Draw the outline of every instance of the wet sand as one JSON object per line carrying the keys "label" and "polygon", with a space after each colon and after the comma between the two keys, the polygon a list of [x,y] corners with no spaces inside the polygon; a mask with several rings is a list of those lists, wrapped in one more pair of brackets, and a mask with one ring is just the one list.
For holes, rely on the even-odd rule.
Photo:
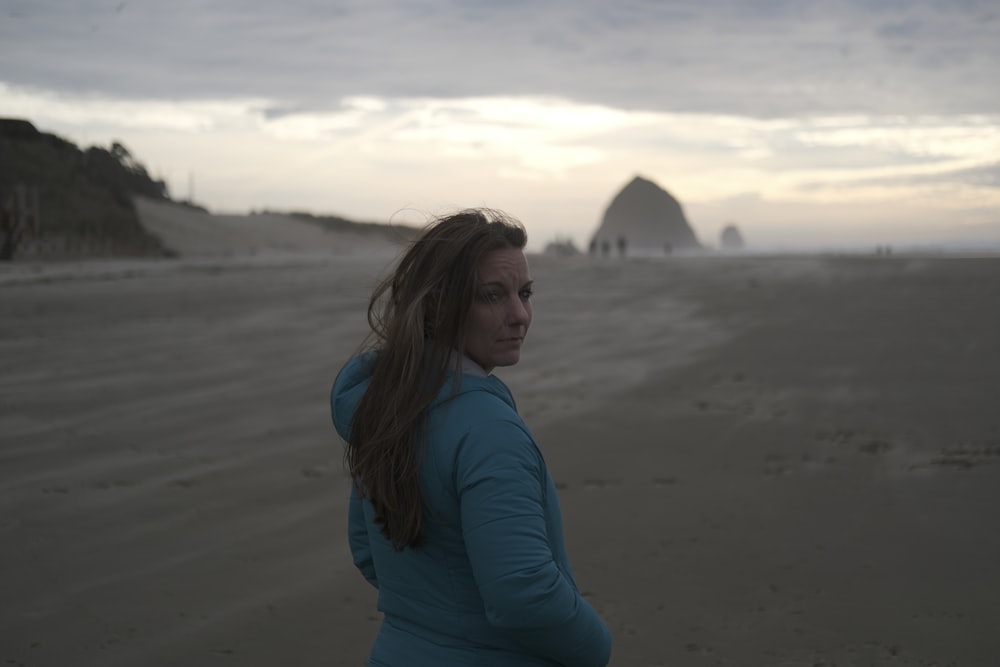
{"label": "wet sand", "polygon": [[[995,667],[1000,651],[1000,530],[1000,308],[1000,258],[673,258],[661,261],[533,258],[536,316],[520,366],[497,372],[510,386],[558,481],[576,578],[616,635],[613,665],[946,665]],[[0,663],[15,665],[361,665],[378,622],[373,594],[349,563],[343,519],[348,489],[326,399],[338,367],[364,336],[366,299],[385,257],[303,258],[114,263],[0,273]]]}

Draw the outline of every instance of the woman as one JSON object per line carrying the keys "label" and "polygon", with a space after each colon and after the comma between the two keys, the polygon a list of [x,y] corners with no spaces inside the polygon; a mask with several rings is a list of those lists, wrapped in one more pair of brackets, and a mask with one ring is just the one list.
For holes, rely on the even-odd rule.
{"label": "woman", "polygon": [[354,481],[349,513],[349,540],[355,565],[378,592],[378,607],[385,615],[369,659],[369,666],[500,666],[527,665],[606,666],[612,642],[608,628],[577,590],[566,554],[556,490],[538,448],[518,414],[508,388],[491,373],[494,368],[516,364],[532,317],[532,282],[524,252],[526,233],[520,224],[493,210],[468,210],[437,220],[411,245],[392,274],[374,290],[367,315],[376,341],[372,349],[350,360],[340,372],[332,392],[333,420],[347,446],[345,458]]}

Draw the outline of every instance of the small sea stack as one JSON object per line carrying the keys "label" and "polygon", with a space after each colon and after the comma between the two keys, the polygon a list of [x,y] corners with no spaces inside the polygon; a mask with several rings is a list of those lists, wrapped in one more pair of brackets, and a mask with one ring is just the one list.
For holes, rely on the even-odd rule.
{"label": "small sea stack", "polygon": [[743,237],[737,226],[733,224],[728,224],[722,231],[720,237],[720,245],[722,249],[731,250],[740,250],[745,248],[745,242]]}

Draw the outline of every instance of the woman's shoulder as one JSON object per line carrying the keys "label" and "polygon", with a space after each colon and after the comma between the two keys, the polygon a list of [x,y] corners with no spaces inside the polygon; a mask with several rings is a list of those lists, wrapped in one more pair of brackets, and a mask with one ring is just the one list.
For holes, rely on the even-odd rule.
{"label": "woman's shoulder", "polygon": [[510,419],[520,421],[517,411],[516,404],[510,391],[503,382],[494,376],[478,376],[465,374],[451,381],[443,388],[435,405],[436,409],[449,413],[459,412],[477,420],[492,419]]}
{"label": "woman's shoulder", "polygon": [[526,425],[518,414],[510,390],[495,376],[479,377],[463,376],[460,389],[438,404],[433,411],[437,427],[444,430],[449,435],[444,439],[467,445],[475,445],[477,449],[484,445],[488,451],[490,443],[501,444],[508,447],[521,445],[528,452],[535,450],[535,443]]}

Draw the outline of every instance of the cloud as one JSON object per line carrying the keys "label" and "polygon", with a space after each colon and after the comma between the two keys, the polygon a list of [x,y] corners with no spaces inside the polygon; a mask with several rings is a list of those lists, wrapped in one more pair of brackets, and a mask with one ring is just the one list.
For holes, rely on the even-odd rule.
{"label": "cloud", "polygon": [[1000,161],[995,163],[955,172],[951,175],[956,181],[969,183],[977,186],[1000,189]]}
{"label": "cloud", "polygon": [[0,81],[0,97],[4,105],[4,113],[17,115],[50,125],[77,128],[89,126],[125,130],[165,130],[181,132],[209,132],[223,127],[246,126],[255,124],[251,109],[267,107],[265,100],[241,99],[214,99],[196,100],[181,104],[165,99],[139,100],[106,97],[91,95],[63,95],[48,91],[39,91],[11,86]]}
{"label": "cloud", "polygon": [[892,21],[881,25],[877,27],[876,32],[880,37],[891,39],[912,39],[920,37],[925,28],[924,22],[916,18],[911,17],[898,21]]}
{"label": "cloud", "polygon": [[759,119],[730,115],[630,111],[551,97],[414,98],[346,97],[322,110],[286,106],[268,99],[214,100],[180,103],[163,100],[134,101],[41,93],[0,84],[0,93],[11,111],[74,137],[99,133],[111,138],[129,138],[141,132],[175,136],[172,146],[187,145],[192,159],[208,145],[205,134],[263,143],[275,157],[266,164],[258,163],[255,181],[287,179],[283,169],[274,174],[267,165],[288,162],[298,165],[289,171],[299,181],[305,164],[321,173],[335,162],[366,163],[386,174],[401,169],[449,170],[454,162],[493,185],[500,179],[538,182],[579,177],[596,168],[621,180],[639,171],[663,179],[689,197],[704,202],[754,190],[767,199],[821,200],[850,191],[871,195],[905,183],[952,182],[963,174],[979,189],[995,187],[987,177],[1000,152],[1000,116],[826,116],[805,118]]}
{"label": "cloud", "polygon": [[623,109],[778,117],[817,113],[984,113],[1000,111],[1000,89],[994,84],[996,63],[1000,61],[999,17],[988,0],[951,3],[912,1],[870,3],[865,0],[828,4],[722,0],[656,2],[579,0],[544,3],[447,0],[318,3],[295,0],[278,3],[253,0],[130,2],[120,11],[113,0],[19,0],[0,24],[0,80],[21,86],[125,98],[190,99],[268,98],[278,107],[317,111],[350,96],[440,98],[546,96]]}
{"label": "cloud", "polygon": [[803,184],[802,190],[816,191],[833,186],[843,191],[851,191],[860,187],[877,188],[893,188],[901,190],[909,190],[919,185],[925,193],[935,190],[944,190],[954,193],[956,186],[988,194],[1000,206],[1000,161],[963,168],[951,168],[946,164],[941,167],[931,169],[923,168],[910,171],[902,170],[882,175],[869,174],[858,177],[839,180],[835,183],[827,182],[815,182]]}

